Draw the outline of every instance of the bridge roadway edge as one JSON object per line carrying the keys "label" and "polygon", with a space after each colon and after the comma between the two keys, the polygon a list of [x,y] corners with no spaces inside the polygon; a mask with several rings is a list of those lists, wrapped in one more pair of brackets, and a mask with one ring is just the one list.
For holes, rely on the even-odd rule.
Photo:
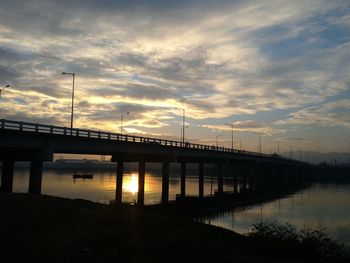
{"label": "bridge roadway edge", "polygon": [[[13,169],[11,171],[11,163],[18,161],[30,161],[31,165],[29,193],[41,193],[42,161],[52,161],[54,153],[63,153],[112,155],[111,161],[116,163],[117,180],[116,193],[116,203],[122,203],[122,188],[123,162],[137,162],[142,165],[147,162],[158,162],[163,164],[162,181],[162,203],[167,203],[169,191],[169,162],[181,163],[181,196],[185,198],[186,163],[199,163],[199,178],[201,178],[201,166],[208,163],[217,164],[218,194],[223,193],[223,179],[221,171],[221,165],[230,165],[234,167],[238,167],[243,178],[243,190],[250,180],[250,186],[253,180],[258,186],[261,175],[267,171],[280,171],[288,177],[298,177],[307,170],[313,170],[311,165],[293,160],[288,160],[281,158],[261,156],[218,151],[210,149],[199,149],[140,142],[121,141],[77,136],[4,129],[0,129],[0,159],[3,163],[2,168],[3,179],[1,185],[2,191],[12,191]],[[138,195],[139,205],[144,203],[144,192]],[[203,196],[202,180],[199,180],[199,195]],[[238,175],[234,170],[231,174],[235,181]],[[144,169],[141,168],[139,174],[144,176]],[[236,192],[237,181],[232,191]],[[144,186],[140,185],[143,190]]]}

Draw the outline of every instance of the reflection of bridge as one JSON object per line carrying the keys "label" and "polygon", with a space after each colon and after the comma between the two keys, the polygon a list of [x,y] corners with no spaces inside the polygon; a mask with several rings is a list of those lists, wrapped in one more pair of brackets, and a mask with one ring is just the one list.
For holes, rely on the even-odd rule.
{"label": "reflection of bridge", "polygon": [[145,162],[162,162],[162,203],[168,203],[169,185],[169,163],[174,162],[181,163],[181,197],[185,196],[186,163],[199,163],[199,198],[204,196],[204,165],[208,163],[215,164],[217,169],[218,195],[223,194],[223,184],[222,165],[228,165],[232,167],[232,176],[234,180],[234,192],[237,192],[237,182],[238,174],[243,180],[243,189],[245,189],[249,181],[250,188],[261,186],[264,180],[270,179],[276,183],[288,182],[301,179],[302,175],[311,168],[310,164],[277,156],[212,146],[136,136],[105,132],[46,125],[6,120],[0,120],[0,159],[2,163],[2,170],[1,191],[12,192],[14,161],[30,161],[29,193],[41,193],[42,169],[43,161],[52,161],[54,153],[112,155],[112,162],[117,162],[116,203],[122,203],[123,162],[139,162],[139,180],[138,203],[144,204]]}

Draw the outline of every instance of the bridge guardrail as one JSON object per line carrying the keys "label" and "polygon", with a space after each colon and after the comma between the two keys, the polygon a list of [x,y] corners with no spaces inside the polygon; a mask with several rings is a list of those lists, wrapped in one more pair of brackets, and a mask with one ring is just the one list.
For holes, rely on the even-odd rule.
{"label": "bridge guardrail", "polygon": [[[0,128],[3,129],[14,130],[28,132],[68,136],[91,138],[98,139],[129,142],[154,144],[172,147],[179,147],[193,149],[197,149],[213,151],[230,153],[245,154],[250,155],[256,157],[262,157],[273,158],[274,156],[267,154],[235,149],[193,143],[187,142],[183,143],[179,141],[168,140],[148,137],[130,135],[126,135],[118,133],[112,133],[108,132],[74,128],[70,128],[58,126],[35,123],[26,122],[1,119],[0,122]],[[291,159],[278,156],[274,158],[282,159],[291,160]]]}

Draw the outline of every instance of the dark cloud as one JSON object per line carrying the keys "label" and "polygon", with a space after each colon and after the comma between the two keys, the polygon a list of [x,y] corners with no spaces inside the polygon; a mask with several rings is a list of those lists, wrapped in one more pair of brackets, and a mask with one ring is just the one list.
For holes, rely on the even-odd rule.
{"label": "dark cloud", "polygon": [[11,113],[7,113],[6,118],[7,119],[18,121],[22,121],[24,120],[27,122],[45,124],[50,125],[63,126],[67,126],[69,122],[69,118],[67,116],[67,120],[63,120],[62,116],[55,114],[46,114],[40,115],[32,113],[29,111],[25,112],[25,111],[18,110],[15,112]]}
{"label": "dark cloud", "polygon": [[154,85],[145,85],[130,83],[124,83],[126,84],[121,84],[117,86],[110,87],[96,88],[89,90],[92,94],[108,98],[114,96],[118,95],[124,97],[139,99],[161,100],[164,99],[181,99],[181,96],[166,88],[162,88]]}

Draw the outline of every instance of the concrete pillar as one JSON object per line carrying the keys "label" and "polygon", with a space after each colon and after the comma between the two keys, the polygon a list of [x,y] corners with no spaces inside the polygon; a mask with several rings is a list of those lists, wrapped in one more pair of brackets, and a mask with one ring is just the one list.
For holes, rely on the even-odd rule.
{"label": "concrete pillar", "polygon": [[201,199],[204,195],[204,165],[203,163],[199,163],[199,196]]}
{"label": "concrete pillar", "polygon": [[235,194],[238,193],[238,176],[236,172],[233,176],[233,191]]}
{"label": "concrete pillar", "polygon": [[140,161],[139,164],[139,171],[138,188],[138,198],[137,202],[139,205],[143,205],[144,203],[144,198],[145,180],[145,163],[144,161]]}
{"label": "concrete pillar", "polygon": [[123,175],[123,162],[121,161],[117,163],[117,171],[116,188],[116,204],[121,204],[122,202],[122,193]]}
{"label": "concrete pillar", "polygon": [[162,167],[162,195],[161,202],[162,204],[166,204],[168,203],[169,189],[169,163],[168,161],[164,161]]}
{"label": "concrete pillar", "polygon": [[254,191],[255,189],[255,179],[254,166],[250,166],[249,164],[248,169],[248,177],[249,187],[249,191]]}
{"label": "concrete pillar", "polygon": [[42,172],[43,162],[41,161],[31,161],[30,171],[29,184],[28,193],[39,194],[41,194],[42,178]]}
{"label": "concrete pillar", "polygon": [[232,164],[232,171],[233,187],[233,193],[237,193],[237,177],[236,168],[235,164]]}
{"label": "concrete pillar", "polygon": [[245,192],[247,191],[247,167],[245,164],[242,168],[242,191]]}
{"label": "concrete pillar", "polygon": [[186,164],[187,163],[183,162],[181,164],[181,188],[180,193],[181,191],[181,197],[185,197],[186,193]]}
{"label": "concrete pillar", "polygon": [[217,165],[217,169],[218,185],[218,194],[221,195],[223,194],[223,176],[221,170],[222,170],[222,166],[219,162]]}
{"label": "concrete pillar", "polygon": [[14,161],[11,161],[7,160],[2,162],[2,173],[1,188],[0,188],[2,192],[12,192],[13,184],[14,165]]}

